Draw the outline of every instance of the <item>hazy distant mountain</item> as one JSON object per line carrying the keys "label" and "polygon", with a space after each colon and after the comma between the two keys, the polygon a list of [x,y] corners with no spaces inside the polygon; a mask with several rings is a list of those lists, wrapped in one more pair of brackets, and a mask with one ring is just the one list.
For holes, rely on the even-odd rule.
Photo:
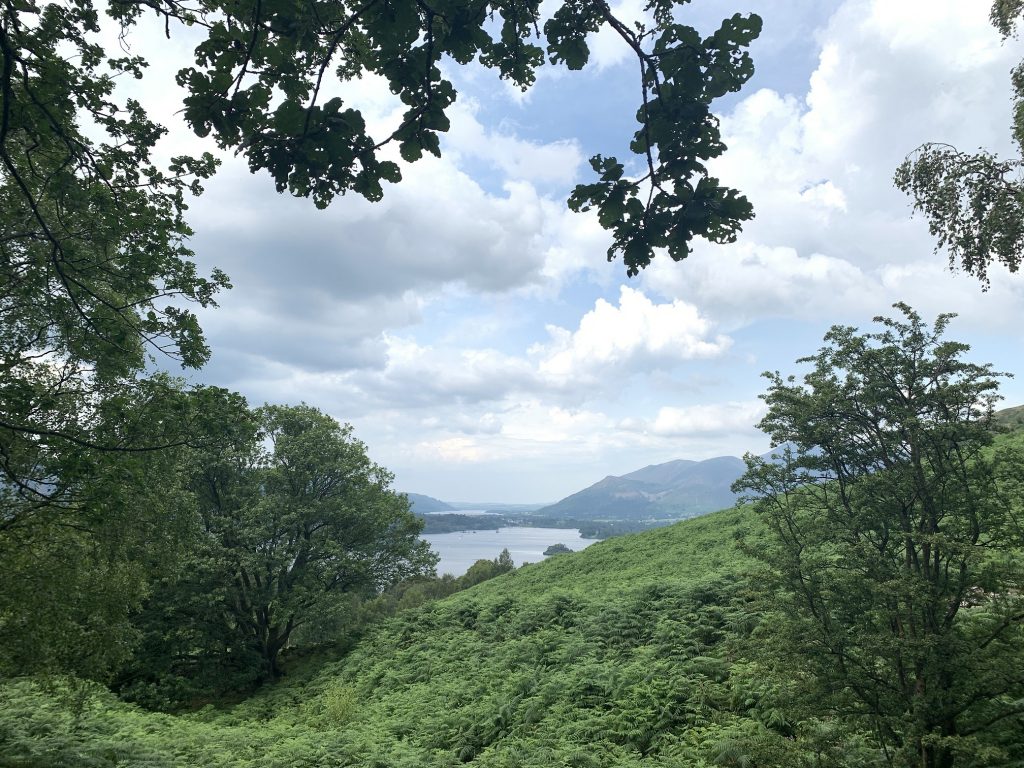
{"label": "hazy distant mountain", "polygon": [[448,504],[435,498],[420,494],[412,493],[405,493],[411,503],[413,512],[417,514],[422,514],[434,512],[452,511],[455,508]]}
{"label": "hazy distant mountain", "polygon": [[622,476],[609,476],[591,486],[565,498],[555,504],[538,510],[537,515],[583,519],[636,519],[689,517],[732,506],[737,498],[730,490],[731,485],[746,470],[743,461],[737,457],[725,456],[702,461],[678,460],[649,466]]}
{"label": "hazy distant mountain", "polygon": [[[551,505],[539,509],[535,514],[551,518],[569,518],[579,520],[642,520],[691,517],[732,506],[737,499],[729,487],[745,472],[745,464],[739,457],[723,456],[702,461],[678,460],[649,466],[621,476],[610,476]],[[1011,430],[1024,429],[1024,405],[996,411],[996,423]],[[780,446],[762,455],[763,459],[770,461],[785,450],[785,446]]]}

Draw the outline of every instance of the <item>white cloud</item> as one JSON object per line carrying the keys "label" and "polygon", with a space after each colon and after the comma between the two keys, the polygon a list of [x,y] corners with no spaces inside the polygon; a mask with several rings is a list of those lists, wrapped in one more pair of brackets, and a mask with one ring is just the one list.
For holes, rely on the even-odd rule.
{"label": "white cloud", "polygon": [[861,269],[845,260],[816,253],[803,257],[792,247],[772,247],[745,242],[728,246],[710,246],[702,248],[680,266],[663,259],[648,269],[647,282],[664,295],[689,297],[728,327],[739,327],[769,317],[796,317],[809,319],[834,316],[838,307],[853,314],[862,313],[877,300],[878,294],[871,291],[872,281]]}
{"label": "white cloud", "polygon": [[[353,198],[340,199],[325,211],[317,211],[308,201],[274,193],[263,178],[254,179],[236,160],[210,183],[208,191],[190,217],[197,232],[194,243],[202,268],[221,267],[236,287],[222,297],[220,310],[202,315],[212,346],[221,353],[273,354],[277,360],[301,366],[348,368],[343,354],[333,354],[330,348],[376,345],[380,358],[382,333],[400,331],[420,321],[426,308],[450,292],[509,294],[519,292],[555,296],[560,285],[579,274],[608,275],[617,267],[593,256],[604,248],[605,236],[591,216],[572,214],[561,201],[540,194],[529,181],[504,182],[504,194],[489,194],[449,159],[427,159],[409,168],[402,184],[388,189],[384,201],[374,204]],[[319,344],[326,348],[323,360],[312,362]]]}
{"label": "white cloud", "polygon": [[660,408],[653,420],[631,419],[622,420],[619,425],[622,429],[661,437],[680,438],[699,436],[720,436],[757,433],[755,426],[766,413],[765,405],[761,400],[719,403],[682,407],[665,406]]}
{"label": "white cloud", "polygon": [[452,437],[440,440],[420,442],[416,447],[416,453],[422,458],[429,460],[438,460],[445,463],[475,463],[487,460],[493,460],[493,454],[471,437]]}
{"label": "white cloud", "polygon": [[594,454],[619,441],[614,439],[615,425],[608,416],[598,411],[551,406],[535,398],[520,400],[509,400],[502,406],[501,425],[498,430],[484,434],[475,431],[467,432],[460,430],[459,418],[437,423],[438,438],[419,441],[412,446],[411,453],[421,459],[445,462],[475,463],[559,457],[584,453]]}
{"label": "white cloud", "polygon": [[[360,410],[375,407],[436,407],[457,402],[461,406],[503,402],[513,398],[568,398],[577,403],[621,390],[631,375],[646,375],[655,370],[670,370],[687,361],[720,356],[731,346],[729,337],[714,333],[713,325],[684,301],[656,304],[639,291],[622,286],[617,307],[600,298],[572,330],[548,325],[549,341],[533,345],[520,356],[491,348],[460,346],[453,340],[447,344],[421,344],[409,337],[383,333],[378,344],[383,351],[383,362],[353,370],[323,373],[322,392],[343,382],[349,409]],[[472,432],[494,432],[498,417],[492,415],[488,429],[481,423]],[[500,419],[502,433],[507,435],[514,426],[504,414]],[[561,410],[553,404],[555,419],[544,421],[549,426],[559,423]],[[307,387],[315,373],[306,377]]]}
{"label": "white cloud", "polygon": [[457,165],[461,159],[467,158],[482,161],[500,170],[508,181],[526,181],[537,184],[570,185],[576,180],[584,160],[578,141],[569,139],[545,143],[526,141],[505,130],[488,130],[477,118],[478,105],[469,98],[457,103],[451,110],[451,128],[445,137],[444,148],[452,151],[451,159]]}
{"label": "white cloud", "polygon": [[722,354],[730,346],[730,340],[724,335],[712,335],[712,324],[700,315],[693,305],[679,300],[657,305],[640,291],[622,285],[618,307],[599,298],[592,310],[582,317],[577,330],[572,331],[549,324],[550,341],[532,348],[531,353],[539,359],[538,369],[542,376],[559,384],[584,383],[599,379],[610,371],[644,365],[657,366],[673,365],[685,360],[714,357]]}

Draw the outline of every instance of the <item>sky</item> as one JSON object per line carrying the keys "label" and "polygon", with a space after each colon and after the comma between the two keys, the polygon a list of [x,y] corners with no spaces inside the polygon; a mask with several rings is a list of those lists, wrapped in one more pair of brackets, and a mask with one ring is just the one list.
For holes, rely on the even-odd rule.
{"label": "sky", "polygon": [[[757,12],[765,28],[752,50],[757,73],[741,92],[715,104],[728,150],[711,172],[749,197],[757,213],[734,245],[698,243],[691,257],[677,264],[663,255],[635,279],[604,256],[610,239],[591,214],[572,214],[564,203],[574,184],[591,180],[587,158],[596,153],[626,155],[639,99],[637,66],[625,46],[603,33],[592,43],[592,63],[581,73],[546,67],[525,95],[482,68],[448,68],[459,93],[441,157],[403,166],[404,180],[375,205],[348,195],[320,212],[308,201],[277,194],[268,175],[251,175],[242,160],[231,155],[188,213],[199,267],[225,270],[235,287],[199,317],[214,355],[190,380],[237,389],[253,404],[306,402],[351,425],[373,459],[395,473],[395,488],[452,501],[552,502],[603,478],[665,461],[764,452],[770,442],[755,426],[764,413],[762,371],[801,372],[794,360],[815,352],[831,324],[849,324],[865,330],[902,300],[931,320],[942,311],[959,313],[947,336],[971,344],[970,359],[1023,375],[1024,279],[995,269],[987,293],[973,277],[953,273],[906,197],[892,186],[893,171],[905,156],[927,140],[1012,154],[1009,73],[1024,55],[1018,41],[1003,42],[987,22],[988,4],[979,0],[693,0],[681,20],[708,31],[733,12]],[[141,95],[152,115],[172,129],[160,150],[169,154],[214,149],[184,127],[172,73],[188,59],[194,41],[143,24],[125,43],[152,62]],[[379,80],[366,78],[337,90],[381,136],[395,125],[401,109]],[[1024,404],[1024,379],[1004,382],[1005,405]],[[643,3],[626,0],[614,7],[623,18],[637,17]]]}

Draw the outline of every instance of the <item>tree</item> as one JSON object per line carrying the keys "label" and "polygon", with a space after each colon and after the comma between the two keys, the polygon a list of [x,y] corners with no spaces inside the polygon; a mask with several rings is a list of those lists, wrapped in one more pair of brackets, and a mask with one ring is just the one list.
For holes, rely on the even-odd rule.
{"label": "tree", "polygon": [[148,351],[165,353],[191,368],[201,365],[209,354],[189,303],[208,306],[227,281],[221,273],[199,277],[185,243],[190,232],[184,221],[184,193],[213,171],[213,157],[176,159],[161,172],[149,156],[163,129],[149,121],[137,103],[116,103],[111,93],[117,74],[141,74],[141,59],[112,60],[88,38],[97,29],[98,15],[90,3],[49,4],[40,9],[31,1],[5,4],[0,10],[0,554],[5,570],[0,588],[0,638],[8,652],[0,663],[0,675],[51,668],[99,677],[130,650],[127,611],[144,597],[149,574],[176,525],[179,448],[204,436],[202,388],[191,395],[167,377],[143,377]]}
{"label": "tree", "polygon": [[999,375],[988,366],[964,362],[967,345],[942,339],[951,315],[941,315],[930,329],[910,307],[898,305],[904,319],[877,318],[881,331],[861,334],[851,327],[833,326],[818,354],[800,361],[813,365],[801,382],[769,372],[768,413],[759,425],[781,449],[775,462],[747,456],[748,471],[734,488],[748,493],[772,533],[767,544],[756,550],[770,569],[775,615],[769,625],[778,635],[774,648],[793,662],[785,668],[808,692],[808,711],[828,713],[869,731],[891,765],[945,768],[954,765],[997,765],[1007,757],[996,749],[1001,733],[1019,733],[1024,721],[1024,613],[1021,506],[1010,467],[1023,465],[1020,449],[993,459],[991,419]]}
{"label": "tree", "polygon": [[458,589],[465,589],[511,571],[515,569],[515,565],[507,548],[504,548],[494,560],[484,559],[479,559],[470,566],[466,573],[456,579]]}
{"label": "tree", "polygon": [[572,550],[562,543],[558,543],[548,547],[543,554],[546,556],[550,556],[574,552]]}
{"label": "tree", "polygon": [[324,622],[349,608],[351,595],[370,596],[407,577],[432,572],[436,557],[418,536],[423,524],[411,513],[407,499],[391,490],[391,474],[368,459],[365,446],[353,438],[350,428],[304,404],[296,407],[266,406],[253,414],[259,429],[248,440],[222,451],[197,456],[191,484],[197,502],[198,539],[185,567],[155,594],[141,619],[149,635],[141,663],[121,682],[137,696],[154,682],[166,690],[169,680],[209,676],[227,688],[280,675],[280,656],[297,631],[310,621]]}
{"label": "tree", "polygon": [[[1004,159],[984,150],[971,154],[944,143],[926,143],[909,156],[896,171],[895,182],[899,189],[913,197],[915,210],[923,212],[928,220],[930,232],[937,240],[937,250],[947,248],[951,270],[959,267],[980,280],[986,289],[989,284],[989,266],[1002,263],[1011,273],[1019,270],[1024,249],[1024,181],[1021,177],[1024,161],[1019,158]],[[1020,63],[1010,75],[1014,104],[1013,138],[1019,150],[1024,154],[1024,63]],[[1014,34],[1024,6],[1019,0],[994,0],[990,20],[1005,39]]]}
{"label": "tree", "polygon": [[[88,37],[98,30],[98,14],[90,3],[49,4],[39,10],[31,1],[7,4],[0,11],[0,373],[0,442],[7,457],[38,448],[67,453],[89,446],[105,447],[92,432],[101,399],[134,386],[147,361],[147,349],[169,355],[192,369],[203,364],[209,353],[189,304],[212,305],[215,293],[228,285],[223,273],[200,278],[185,242],[191,233],[183,218],[185,190],[200,191],[199,180],[213,173],[213,157],[173,159],[168,170],[157,169],[150,152],[165,130],[149,120],[137,102],[118,103],[113,97],[114,78],[120,74],[140,76],[144,62],[137,58],[112,59]],[[13,461],[2,463],[3,480],[17,485],[27,478]],[[84,121],[104,135],[104,141],[91,140],[80,126]],[[154,435],[150,445],[160,444],[163,437]]]}
{"label": "tree", "polygon": [[19,446],[5,445],[9,477],[26,477],[25,482],[0,481],[0,644],[6,650],[0,660],[0,677],[52,671],[102,679],[131,653],[137,634],[128,614],[143,601],[154,578],[174,566],[190,528],[185,482],[188,452],[185,444],[149,450],[150,441],[189,432],[193,443],[204,445],[206,450],[238,429],[244,401],[238,396],[210,386],[187,389],[167,377],[157,376],[99,399],[91,416],[90,431],[99,445],[77,445],[75,451],[54,451],[52,442],[28,439]]}

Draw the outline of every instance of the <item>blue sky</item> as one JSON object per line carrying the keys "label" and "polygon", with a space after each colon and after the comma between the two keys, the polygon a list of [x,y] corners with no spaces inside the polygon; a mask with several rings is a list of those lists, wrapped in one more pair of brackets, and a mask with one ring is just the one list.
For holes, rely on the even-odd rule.
{"label": "blue sky", "polygon": [[[949,273],[921,218],[912,218],[908,200],[891,186],[893,170],[906,154],[929,139],[1011,153],[1009,71],[1023,56],[1018,42],[1002,43],[987,22],[987,3],[956,0],[761,0],[696,0],[682,11],[687,21],[705,29],[734,11],[761,13],[765,31],[753,49],[757,73],[747,88],[718,106],[728,150],[713,171],[753,200],[757,216],[734,246],[702,245],[682,264],[661,258],[638,278],[627,279],[621,263],[606,263],[607,238],[591,216],[569,212],[563,203],[574,183],[588,179],[588,155],[625,153],[638,100],[636,64],[613,39],[596,40],[594,61],[585,72],[544,71],[532,91],[522,95],[479,68],[450,73],[461,91],[441,160],[429,159],[405,168],[405,180],[376,205],[348,196],[325,210],[275,193],[269,180],[230,157],[190,213],[200,265],[223,267],[236,287],[201,318],[214,353],[209,367],[191,378],[240,390],[253,402],[310,403],[353,425],[374,459],[395,472],[397,488],[452,500],[550,502],[599,480],[656,462],[767,450],[767,439],[757,431],[764,369],[798,372],[793,360],[816,350],[829,325],[840,323],[866,328],[895,301],[906,301],[930,318],[947,311],[960,313],[949,334],[974,346],[973,359],[1020,373],[1024,280],[997,271],[986,294],[974,279]],[[366,78],[338,92],[384,134],[399,109],[381,83]],[[147,92],[152,111],[172,128],[167,153],[211,149],[180,126],[178,96],[169,88]],[[153,81],[176,68],[190,47],[187,39],[155,43],[155,30],[140,30],[132,44],[153,58]],[[1007,404],[1024,403],[1024,381],[1006,382]],[[641,5],[627,0],[617,7],[627,17]]]}

